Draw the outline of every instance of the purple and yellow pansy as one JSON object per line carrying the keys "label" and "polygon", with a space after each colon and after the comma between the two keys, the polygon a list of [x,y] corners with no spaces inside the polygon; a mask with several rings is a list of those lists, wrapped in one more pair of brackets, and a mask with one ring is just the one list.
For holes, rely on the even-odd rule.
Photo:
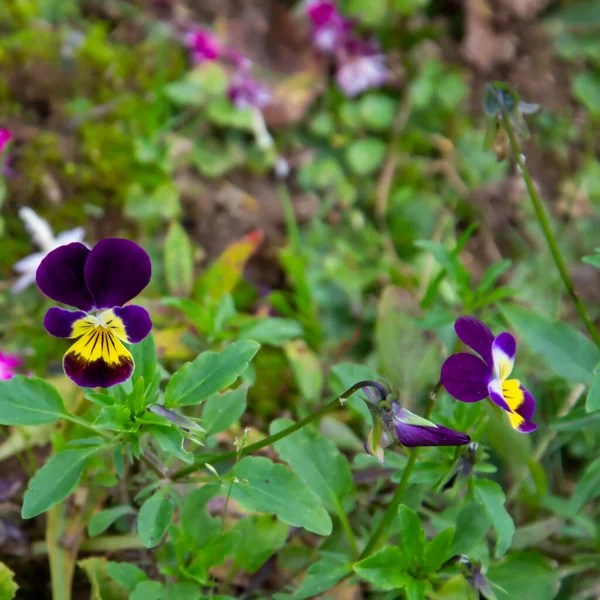
{"label": "purple and yellow pansy", "polygon": [[132,355],[122,342],[138,343],[151,332],[152,324],[148,312],[139,305],[124,305],[137,296],[149,283],[151,276],[151,262],[146,252],[136,244],[126,239],[108,238],[101,241],[91,250],[81,243],[72,243],[55,249],[44,258],[36,272],[36,282],[41,291],[51,299],[78,309],[71,311],[56,307],[50,308],[44,317],[44,326],[51,335],[61,338],[79,338],[69,349],[63,359],[64,373],[78,385],[84,387],[111,387],[128,379],[133,374],[134,364]]}
{"label": "purple and yellow pansy", "polygon": [[516,353],[516,340],[510,333],[504,332],[495,337],[486,325],[472,317],[460,317],[455,323],[455,330],[458,337],[463,343],[476,352],[482,358],[470,353],[459,353],[451,355],[442,366],[441,375],[442,385],[451,396],[463,402],[476,402],[489,397],[498,406],[507,412],[511,426],[522,433],[529,433],[537,429],[537,425],[530,420],[535,410],[535,401],[532,395],[518,379],[508,379],[513,369]]}

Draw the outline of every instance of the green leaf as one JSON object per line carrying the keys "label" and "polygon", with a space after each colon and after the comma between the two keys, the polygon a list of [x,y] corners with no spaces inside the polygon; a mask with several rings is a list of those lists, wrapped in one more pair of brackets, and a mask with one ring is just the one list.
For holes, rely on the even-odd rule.
{"label": "green leaf", "polygon": [[53,423],[68,414],[59,393],[52,385],[37,377],[27,377],[23,375],[15,375],[12,379],[0,381],[0,425],[37,425]]}
{"label": "green leaf", "polygon": [[129,591],[132,592],[139,583],[143,581],[147,581],[148,577],[145,572],[133,564],[122,562],[120,563],[111,561],[107,563],[106,568],[109,576],[119,585]]}
{"label": "green leaf", "polygon": [[181,513],[180,520],[183,535],[187,543],[188,548],[191,550],[208,546],[214,540],[219,537],[221,525],[221,519],[211,517],[207,510],[207,503],[220,492],[221,486],[217,484],[209,484],[193,490],[187,494]]}
{"label": "green leaf", "polygon": [[207,435],[213,435],[227,429],[242,416],[246,408],[246,398],[248,390],[248,385],[240,385],[240,387],[212,397],[206,403],[203,410],[202,417],[203,425],[207,431]]}
{"label": "green leaf", "polygon": [[360,561],[354,565],[354,571],[362,578],[373,584],[377,589],[388,590],[403,588],[413,579],[407,572],[409,564],[409,560],[401,548],[394,546],[387,546],[372,555]]}
{"label": "green leaf", "polygon": [[600,458],[597,458],[591,462],[584,472],[575,489],[571,498],[570,507],[572,514],[576,514],[589,502],[600,496]]}
{"label": "green leaf", "polygon": [[513,325],[517,333],[533,351],[543,356],[551,368],[560,376],[571,381],[583,383],[589,385],[593,382],[593,372],[595,367],[600,361],[600,351],[594,343],[577,330],[562,322],[554,322],[534,312],[518,306],[502,306],[501,311]]}
{"label": "green leaf", "polygon": [[366,126],[373,130],[380,131],[389,130],[392,126],[396,110],[396,102],[391,98],[382,94],[373,94],[364,95],[359,101],[360,114],[362,119]]}
{"label": "green leaf", "polygon": [[553,421],[550,424],[550,429],[560,432],[567,432],[578,431],[586,429],[591,429],[600,427],[600,412],[598,411],[588,414],[585,408],[581,407],[574,410],[564,417]]}
{"label": "green leaf", "polygon": [[600,268],[600,254],[593,254],[595,255],[586,256],[582,258],[582,262],[589,264],[598,268]]}
{"label": "green leaf", "polygon": [[288,341],[301,337],[303,332],[302,326],[296,320],[284,318],[267,317],[265,318],[254,318],[246,325],[241,328],[238,335],[238,339],[250,339],[263,344],[275,346],[280,346]]}
{"label": "green leaf", "polygon": [[480,543],[485,537],[491,525],[491,521],[486,510],[481,504],[471,503],[465,507],[458,515],[456,521],[454,538],[452,544],[451,555],[464,554],[468,555],[472,549]]}
{"label": "green leaf", "polygon": [[384,142],[378,138],[373,137],[369,137],[354,141],[346,148],[346,160],[353,173],[359,176],[366,176],[374,174],[381,166],[386,154],[387,148]]}
{"label": "green leaf", "polygon": [[505,501],[505,495],[499,484],[493,481],[484,479],[476,479],[474,488],[475,496],[480,503],[485,507],[486,511],[492,522],[492,525],[496,533],[496,542],[495,557],[498,558],[504,555],[510,547],[515,530],[513,519],[507,511],[504,505]]}
{"label": "green leaf", "polygon": [[[166,590],[166,594],[162,600],[199,600],[207,597],[203,596],[202,589],[197,585],[187,582],[179,582],[174,584],[173,584]],[[226,596],[214,595],[216,596],[212,596],[212,600],[227,600],[230,598]]]}
{"label": "green leaf", "polygon": [[589,413],[594,412],[600,410],[600,365],[597,365],[594,369],[593,376],[593,380],[587,395],[586,404],[586,411]]}
{"label": "green leaf", "polygon": [[135,588],[133,592],[130,596],[130,600],[162,600],[164,592],[164,587],[162,583],[155,581],[141,581]]}
{"label": "green leaf", "polygon": [[[354,491],[350,467],[346,458],[342,455],[334,444],[313,429],[305,427],[275,443],[274,448],[278,453],[319,497],[327,510],[339,514],[345,512],[342,503],[343,499]],[[291,419],[278,419],[272,422],[269,430],[271,435],[277,434],[294,423]]]}
{"label": "green leaf", "polygon": [[450,552],[453,540],[455,536],[455,531],[454,527],[449,527],[428,542],[424,554],[424,570],[433,573],[438,571],[441,567],[451,556]]}
{"label": "green leaf", "polygon": [[137,430],[137,425],[132,421],[130,409],[122,405],[103,406],[100,414],[93,423],[93,426],[98,429],[121,432],[127,432]]}
{"label": "green leaf", "polygon": [[233,485],[231,497],[248,510],[271,513],[276,514],[279,519],[290,525],[304,528],[319,535],[330,535],[332,528],[331,520],[325,509],[321,506],[319,497],[294,473],[289,471],[284,465],[276,464],[264,457],[252,457],[246,456],[238,464],[235,471],[236,477],[243,481]]}
{"label": "green leaf", "polygon": [[204,352],[192,361],[185,364],[172,376],[166,388],[165,395],[165,407],[196,405],[233,384],[236,380],[248,367],[249,362],[259,350],[260,345],[254,341],[246,340],[233,343],[220,353]]}
{"label": "green leaf", "polygon": [[97,447],[66,450],[53,455],[50,459],[34,476],[30,481],[24,497],[22,512],[22,517],[27,520],[44,512],[54,505],[62,501],[74,491],[83,473],[89,459],[98,451]]}
{"label": "green leaf", "polygon": [[97,536],[103,533],[116,521],[123,516],[133,514],[136,512],[132,507],[123,505],[108,509],[103,510],[93,515],[88,524],[88,534],[91,538]]}
{"label": "green leaf", "polygon": [[11,600],[14,598],[19,587],[14,580],[14,574],[4,563],[0,562],[0,600]]}
{"label": "green leaf", "polygon": [[593,72],[589,70],[585,70],[574,77],[573,82],[573,94],[587,109],[594,117],[600,116],[600,77],[597,72]]}
{"label": "green leaf", "polygon": [[165,240],[164,251],[164,266],[167,285],[170,294],[174,296],[190,296],[192,289],[194,280],[193,265],[193,256],[194,250],[188,236],[183,228],[177,221],[173,221],[170,226]]}
{"label": "green leaf", "polygon": [[408,563],[411,569],[417,569],[422,567],[426,545],[426,537],[420,520],[415,512],[405,505],[400,505],[398,512],[398,517],[401,546],[405,548],[410,548],[410,552],[407,553],[408,557]]}
{"label": "green leaf", "polygon": [[[301,586],[296,592],[289,596],[284,596],[292,600],[301,600],[318,597],[319,595],[335,586],[341,579],[352,573],[352,564],[348,562],[345,556],[329,555],[322,560],[313,564],[308,568],[306,576]],[[278,595],[277,598],[284,595]]]}
{"label": "green leaf", "polygon": [[550,600],[556,597],[559,585],[561,574],[555,563],[540,554],[529,552],[510,553],[503,561],[491,565],[487,575],[489,580],[502,588],[496,591],[498,600]]}
{"label": "green leaf", "polygon": [[120,585],[112,580],[108,572],[108,561],[104,558],[92,557],[77,562],[77,565],[84,570],[91,584],[91,591],[90,600],[127,600],[129,595]]}
{"label": "green leaf", "polygon": [[148,335],[141,342],[129,345],[129,349],[134,359],[135,367],[131,382],[135,383],[139,377],[143,377],[147,388],[154,379],[157,368],[157,354],[155,342],[152,333]]}
{"label": "green leaf", "polygon": [[255,515],[240,520],[233,530],[239,533],[235,547],[232,554],[234,568],[241,568],[251,574],[255,573],[275,552],[284,546],[288,535],[289,527],[285,524],[268,515]]}
{"label": "green leaf", "polygon": [[510,268],[512,264],[511,260],[506,259],[498,262],[490,266],[485,272],[476,290],[478,294],[482,295],[491,289],[492,289],[498,279],[504,272]]}
{"label": "green leaf", "polygon": [[172,504],[166,496],[166,490],[162,489],[146,500],[140,509],[138,519],[138,533],[143,545],[147,548],[151,548],[159,544],[172,520],[174,509]]}
{"label": "green leaf", "polygon": [[296,383],[304,399],[311,404],[318,402],[320,399],[323,391],[324,379],[323,367],[319,356],[310,349],[304,340],[300,339],[284,343],[284,351],[292,369]]}
{"label": "green leaf", "polygon": [[194,461],[194,455],[184,449],[184,444],[185,438],[183,434],[179,429],[172,427],[168,428],[160,427],[150,427],[148,430],[158,443],[163,451],[179,459],[188,464],[192,464]]}

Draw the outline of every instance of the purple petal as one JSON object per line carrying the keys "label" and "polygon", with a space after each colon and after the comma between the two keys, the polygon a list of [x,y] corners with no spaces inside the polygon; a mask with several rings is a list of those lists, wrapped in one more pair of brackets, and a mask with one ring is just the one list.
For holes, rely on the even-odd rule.
{"label": "purple petal", "polygon": [[500,380],[504,380],[509,376],[512,371],[516,354],[516,340],[510,333],[504,332],[494,339],[492,346],[492,352],[494,371],[496,375]]}
{"label": "purple petal", "polygon": [[526,420],[525,420],[517,427],[517,431],[527,434],[537,430],[538,426],[534,423],[530,421]]}
{"label": "purple petal", "polygon": [[108,238],[101,241],[93,248],[85,265],[85,282],[97,308],[111,308],[117,306],[121,306],[135,297],[148,285],[151,277],[151,262],[146,252],[138,245],[128,240],[115,238]]}
{"label": "purple petal", "polygon": [[527,388],[521,384],[520,389],[523,394],[523,401],[520,406],[517,407],[515,412],[522,416],[525,420],[529,420],[533,415],[535,411],[536,404],[534,398]]}
{"label": "purple petal", "polygon": [[75,330],[74,325],[78,320],[86,318],[87,314],[82,311],[70,311],[56,307],[52,307],[47,312],[44,318],[44,328],[52,335],[59,338],[68,338],[75,337]]}
{"label": "purple petal", "polygon": [[470,443],[470,437],[463,433],[441,426],[429,427],[405,424],[399,419],[394,420],[396,432],[399,442],[403,445],[408,447],[429,446],[458,446]]}
{"label": "purple petal", "polygon": [[474,317],[464,316],[456,320],[454,327],[457,335],[462,342],[480,355],[486,364],[492,367],[492,345],[494,340],[494,336],[487,326]]}
{"label": "purple petal", "polygon": [[442,367],[440,378],[443,386],[450,395],[459,400],[466,402],[473,402],[481,400],[488,396],[488,384],[492,376],[489,368],[483,361],[473,354],[465,353],[459,353],[450,356],[445,362]]}
{"label": "purple petal", "polygon": [[506,401],[503,394],[501,390],[501,384],[498,379],[494,379],[489,385],[488,388],[490,399],[498,406],[509,413],[513,412],[509,405]]}
{"label": "purple petal", "polygon": [[143,307],[135,305],[130,305],[123,307],[115,307],[113,310],[114,313],[123,323],[128,343],[137,343],[143,340],[150,332],[152,328],[152,322],[149,313]]}
{"label": "purple petal", "polygon": [[48,254],[42,261],[36,272],[36,282],[42,293],[54,300],[77,308],[84,311],[89,311],[94,305],[94,301],[86,286],[86,280],[84,273],[87,259],[91,251],[84,245],[80,243],[72,243],[57,248]]}

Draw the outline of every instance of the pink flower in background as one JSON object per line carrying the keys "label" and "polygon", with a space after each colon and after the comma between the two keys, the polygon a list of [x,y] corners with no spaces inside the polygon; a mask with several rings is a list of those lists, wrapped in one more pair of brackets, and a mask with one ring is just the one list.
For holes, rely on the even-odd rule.
{"label": "pink flower in background", "polygon": [[334,52],[343,46],[351,30],[352,24],[350,20],[343,17],[338,11],[334,2],[330,0],[315,0],[310,2],[306,6],[306,13],[311,21],[312,27],[311,37],[316,47],[323,52]]}
{"label": "pink flower in background", "polygon": [[385,63],[385,55],[379,54],[350,55],[340,60],[338,66],[336,73],[336,82],[346,96],[353,97],[369,89],[379,87],[387,81],[390,73]]}
{"label": "pink flower in background", "polygon": [[237,108],[241,109],[253,107],[260,109],[264,108],[271,101],[271,94],[268,88],[256,80],[245,70],[240,70],[232,76],[229,85],[228,94],[231,101]]}
{"label": "pink flower in background", "polygon": [[0,129],[0,153],[2,153],[10,140],[12,139],[12,133],[7,129],[4,128]]}
{"label": "pink flower in background", "polygon": [[0,380],[7,380],[11,379],[17,372],[18,367],[22,365],[23,361],[14,355],[4,353],[0,351]]}
{"label": "pink flower in background", "polygon": [[205,29],[202,29],[187,33],[184,40],[186,45],[190,50],[191,57],[194,63],[199,64],[206,62],[217,60],[221,56],[222,50],[221,45],[216,35]]}

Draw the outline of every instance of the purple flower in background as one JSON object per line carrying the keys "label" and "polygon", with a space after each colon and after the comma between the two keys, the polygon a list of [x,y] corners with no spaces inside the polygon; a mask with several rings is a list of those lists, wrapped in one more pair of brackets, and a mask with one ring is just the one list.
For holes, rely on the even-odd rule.
{"label": "purple flower in background", "polygon": [[382,385],[379,384],[363,388],[369,400],[368,406],[373,418],[373,428],[364,449],[370,454],[378,458],[380,462],[384,464],[383,449],[395,442],[407,447],[444,446],[460,446],[470,443],[470,437],[466,434],[438,425],[411,412],[401,406],[398,401],[394,399]]}
{"label": "purple flower in background", "polygon": [[151,262],[146,252],[137,244],[125,239],[109,238],[101,241],[91,250],[81,243],[72,243],[55,249],[44,258],[36,272],[36,281],[41,291],[50,298],[78,309],[71,311],[56,307],[50,308],[44,317],[44,326],[51,335],[61,338],[80,338],[68,349],[63,361],[64,372],[78,385],[84,387],[109,387],[127,380],[132,375],[134,368],[133,356],[121,342],[138,343],[148,335],[152,327],[150,316],[144,308],[134,305],[123,306],[138,295],[148,284],[151,278]]}
{"label": "purple flower in background", "polygon": [[7,129],[3,128],[1,129],[0,130],[0,154],[3,152],[7,145],[13,137],[11,131]]}
{"label": "purple flower in background", "polygon": [[511,334],[504,332],[495,337],[486,325],[472,317],[460,317],[455,323],[455,330],[460,340],[477,353],[481,358],[469,353],[458,353],[451,356],[445,361],[441,371],[441,382],[450,395],[463,402],[475,402],[490,397],[493,402],[508,413],[510,423],[513,428],[523,433],[529,433],[538,428],[530,420],[535,410],[535,400],[529,391],[516,379],[508,379],[512,371],[516,354],[516,340]]}
{"label": "purple flower in background", "polygon": [[338,11],[334,2],[330,0],[315,0],[306,4],[306,13],[310,20],[312,26],[311,37],[313,42],[318,49],[324,52],[335,52],[345,44],[348,35],[351,30],[352,24],[350,20],[343,17]]}
{"label": "purple flower in background", "polygon": [[11,379],[17,373],[17,369],[22,365],[23,361],[15,355],[4,353],[0,351],[0,380],[7,380]]}
{"label": "purple flower in background", "polygon": [[222,49],[219,41],[216,35],[205,29],[200,29],[186,34],[184,40],[185,44],[190,50],[190,54],[193,62],[197,64],[217,60],[221,55]]}
{"label": "purple flower in background", "polygon": [[253,107],[260,109],[264,108],[271,101],[271,94],[268,88],[256,80],[245,70],[240,70],[232,76],[229,85],[228,94],[231,101],[236,108],[243,109]]}
{"label": "purple flower in background", "polygon": [[386,57],[381,52],[379,45],[373,41],[351,39],[346,45],[343,53],[340,53],[336,75],[336,82],[346,96],[353,97],[369,89],[379,87],[389,79],[390,73],[385,63]]}

